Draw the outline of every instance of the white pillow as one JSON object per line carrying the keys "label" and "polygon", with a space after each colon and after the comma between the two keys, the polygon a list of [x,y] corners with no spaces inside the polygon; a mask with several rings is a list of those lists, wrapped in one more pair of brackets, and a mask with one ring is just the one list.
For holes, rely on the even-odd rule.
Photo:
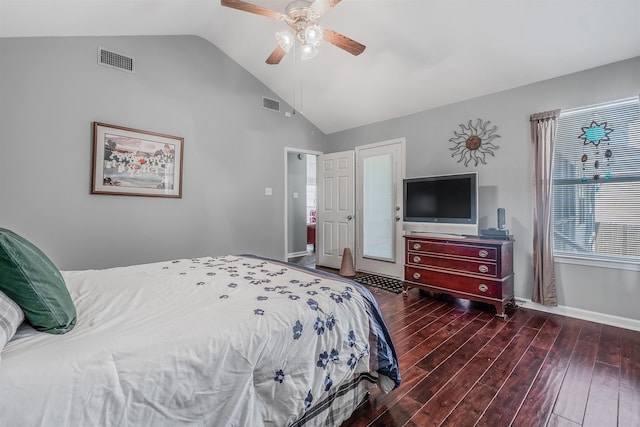
{"label": "white pillow", "polygon": [[20,307],[12,300],[1,291],[0,292],[0,353],[5,345],[14,335],[18,327],[24,321],[24,314]]}

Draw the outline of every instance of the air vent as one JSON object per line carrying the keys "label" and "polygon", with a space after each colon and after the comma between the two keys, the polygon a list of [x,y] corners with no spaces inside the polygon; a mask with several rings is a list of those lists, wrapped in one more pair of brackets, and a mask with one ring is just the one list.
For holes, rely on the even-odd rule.
{"label": "air vent", "polygon": [[264,97],[263,98],[263,108],[278,112],[280,111],[280,105],[279,101],[278,101]]}
{"label": "air vent", "polygon": [[98,64],[128,72],[134,73],[133,66],[133,58],[125,56],[121,54],[98,47]]}

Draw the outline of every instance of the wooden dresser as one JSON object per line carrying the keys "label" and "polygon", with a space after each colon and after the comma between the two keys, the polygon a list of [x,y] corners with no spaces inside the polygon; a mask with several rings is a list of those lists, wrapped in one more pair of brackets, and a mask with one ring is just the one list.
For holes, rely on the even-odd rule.
{"label": "wooden dresser", "polygon": [[405,238],[405,270],[404,274],[405,288],[414,286],[434,293],[444,293],[460,298],[484,302],[496,306],[496,315],[506,319],[505,306],[509,304],[515,306],[513,283],[513,241],[478,238],[456,238],[408,235]]}

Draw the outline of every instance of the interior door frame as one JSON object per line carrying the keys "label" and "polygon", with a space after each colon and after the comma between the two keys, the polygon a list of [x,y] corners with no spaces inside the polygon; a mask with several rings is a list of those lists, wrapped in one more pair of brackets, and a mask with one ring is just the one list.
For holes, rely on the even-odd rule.
{"label": "interior door frame", "polygon": [[[355,175],[356,185],[355,189],[356,217],[357,222],[355,243],[356,249],[354,256],[355,267],[357,271],[367,272],[367,270],[361,270],[362,265],[358,265],[362,250],[363,232],[362,228],[363,224],[363,210],[361,204],[362,199],[361,190],[362,190],[360,181],[362,172],[359,168],[359,153],[363,150],[377,148],[400,143],[400,152],[398,161],[399,165],[399,182],[396,183],[398,205],[400,209],[396,212],[400,219],[396,224],[396,231],[394,246],[396,264],[401,263],[397,268],[399,273],[403,269],[404,262],[403,227],[402,221],[403,215],[402,208],[402,179],[406,178],[406,137],[399,137],[383,141],[359,146],[355,147]],[[402,276],[401,273],[398,278]]]}
{"label": "interior door frame", "polygon": [[[320,156],[324,152],[318,151],[284,146],[284,190],[283,194],[284,204],[284,241],[283,256],[282,261],[288,261],[288,224],[289,220],[288,209],[288,154],[291,153]],[[318,165],[316,162],[316,177],[318,172]]]}

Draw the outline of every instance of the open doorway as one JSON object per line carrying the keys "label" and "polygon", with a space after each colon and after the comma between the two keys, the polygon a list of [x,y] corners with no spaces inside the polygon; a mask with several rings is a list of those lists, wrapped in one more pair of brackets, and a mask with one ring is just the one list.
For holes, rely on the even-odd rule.
{"label": "open doorway", "polygon": [[285,201],[286,223],[285,227],[286,233],[286,259],[291,262],[313,268],[316,264],[316,224],[317,202],[317,159],[319,152],[298,151],[294,149],[286,149],[286,170]]}

